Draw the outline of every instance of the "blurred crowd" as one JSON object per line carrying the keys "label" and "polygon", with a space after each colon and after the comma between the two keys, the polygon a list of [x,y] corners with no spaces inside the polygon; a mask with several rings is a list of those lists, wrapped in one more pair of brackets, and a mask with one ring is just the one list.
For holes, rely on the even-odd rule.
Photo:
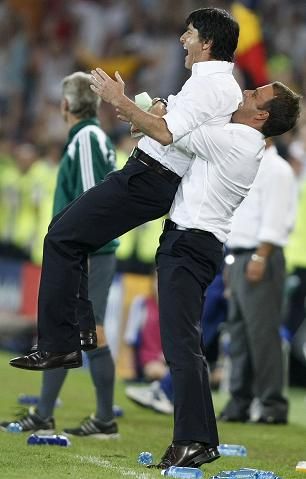
{"label": "blurred crowd", "polygon": [[[58,163],[67,134],[65,126],[59,112],[62,78],[76,70],[88,71],[99,66],[112,76],[117,69],[126,83],[126,93],[131,97],[146,90],[151,96],[167,97],[170,93],[177,93],[185,80],[187,73],[184,67],[184,51],[178,39],[185,29],[184,20],[189,11],[206,6],[219,6],[232,11],[241,23],[241,43],[237,53],[236,76],[242,88],[252,88],[273,80],[282,81],[305,97],[306,93],[306,12],[304,0],[210,0],[65,0],[1,0],[0,6],[0,256],[28,260],[38,265],[41,263],[43,238],[50,220]],[[119,266],[124,271],[148,274],[152,268],[161,222],[140,228],[123,238],[118,252]],[[276,141],[277,150],[292,166],[297,176],[301,192],[305,192],[306,150],[306,111],[304,107],[298,127]],[[113,109],[102,103],[99,113],[102,127],[111,138],[117,149],[118,168],[123,165],[136,142],[130,138],[128,126],[118,121]],[[306,243],[306,229],[303,218],[306,201],[302,194],[296,230],[288,250],[288,263],[292,272],[297,266],[306,269],[306,248],[295,245]]]}

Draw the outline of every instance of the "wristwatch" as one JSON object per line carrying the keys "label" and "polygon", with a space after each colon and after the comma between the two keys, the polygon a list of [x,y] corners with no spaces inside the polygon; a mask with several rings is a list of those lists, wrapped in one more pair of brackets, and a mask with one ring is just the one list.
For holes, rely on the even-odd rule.
{"label": "wristwatch", "polygon": [[255,253],[251,255],[251,260],[255,262],[264,263],[265,263],[266,259],[264,256],[261,256]]}
{"label": "wristwatch", "polygon": [[162,102],[165,106],[167,108],[168,103],[166,99],[159,97],[154,99],[152,104],[154,105],[158,102]]}

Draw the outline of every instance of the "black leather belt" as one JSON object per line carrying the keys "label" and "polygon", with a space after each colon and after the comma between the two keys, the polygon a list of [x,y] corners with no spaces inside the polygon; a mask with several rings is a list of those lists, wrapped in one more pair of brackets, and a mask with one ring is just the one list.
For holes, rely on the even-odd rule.
{"label": "black leather belt", "polygon": [[230,248],[229,253],[232,253],[234,255],[238,255],[250,253],[254,253],[256,250],[256,248]]}
{"label": "black leather belt", "polygon": [[154,159],[150,156],[137,147],[136,146],[129,157],[140,161],[155,171],[159,174],[164,176],[168,181],[172,183],[177,184],[181,181],[181,177],[161,164],[160,162]]}
{"label": "black leather belt", "polygon": [[166,219],[164,225],[164,230],[168,231],[169,230],[173,230],[186,231],[204,235],[206,236],[210,236],[216,239],[215,235],[211,232],[195,228],[187,228],[179,225],[168,219]]}

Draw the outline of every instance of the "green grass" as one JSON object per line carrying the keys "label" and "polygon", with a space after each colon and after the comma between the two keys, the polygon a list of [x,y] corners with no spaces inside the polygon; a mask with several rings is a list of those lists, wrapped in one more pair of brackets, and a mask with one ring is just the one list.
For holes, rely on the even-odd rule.
{"label": "green grass", "polygon": [[[101,441],[90,438],[84,439],[72,438],[72,447],[28,446],[25,441],[29,435],[25,433],[17,434],[0,432],[0,479],[33,479],[33,477],[40,479],[114,479],[123,477],[138,479],[147,479],[161,477],[159,471],[150,471],[137,464],[137,457],[140,451],[151,451],[155,459],[159,460],[160,456],[171,441],[172,419],[138,407],[126,399],[124,393],[124,384],[118,380],[115,400],[124,410],[124,417],[118,419],[121,439],[112,441]],[[306,392],[301,390],[290,390],[290,425],[282,426],[219,424],[220,442],[241,444],[247,447],[249,455],[245,458],[222,458],[202,468],[206,479],[224,469],[236,469],[242,467],[251,467],[274,471],[284,479],[302,479],[303,474],[295,471],[297,461],[306,460]],[[56,422],[58,433],[65,427],[77,425],[79,420],[93,412],[95,408],[94,395],[87,370],[71,370],[61,394],[64,405],[56,410]],[[13,369],[8,364],[9,355],[0,353],[0,420],[13,419],[17,406],[17,398],[20,393],[39,394],[41,374]],[[218,413],[227,398],[219,393],[214,396],[216,411]]]}

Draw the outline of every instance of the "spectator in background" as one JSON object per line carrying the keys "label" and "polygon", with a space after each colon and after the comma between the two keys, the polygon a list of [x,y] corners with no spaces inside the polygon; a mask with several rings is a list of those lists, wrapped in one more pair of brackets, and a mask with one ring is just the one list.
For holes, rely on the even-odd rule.
{"label": "spectator in background", "polygon": [[289,281],[293,286],[291,294],[289,295],[287,307],[287,315],[285,319],[285,325],[289,331],[291,339],[305,319],[306,315],[305,305],[306,301],[306,221],[306,179],[304,178],[300,189],[298,201],[297,216],[295,227],[289,239],[288,245],[285,250],[285,255],[287,263],[287,268],[289,272]]}
{"label": "spectator in background", "polygon": [[[9,137],[13,139],[20,135],[21,119],[23,115],[23,96],[25,87],[26,77],[27,60],[29,53],[29,43],[25,29],[20,17],[16,16],[8,9],[5,14],[0,15],[0,101],[1,127],[2,131]],[[3,123],[1,119],[6,119]]]}
{"label": "spectator in background", "polygon": [[[65,208],[82,193],[104,179],[105,175],[115,169],[115,154],[110,140],[101,129],[96,118],[96,113],[98,102],[96,95],[90,90],[90,77],[83,72],[77,72],[63,79],[62,89],[61,113],[70,130],[60,165],[54,199],[53,214],[57,214]],[[114,240],[103,247],[90,257],[89,272],[89,296],[92,302],[80,299],[78,312],[81,326],[80,336],[82,348],[87,351],[89,366],[96,393],[97,410],[95,414],[85,420],[78,427],[65,429],[65,433],[80,436],[90,436],[105,439],[118,438],[118,428],[113,419],[113,414],[112,410],[115,372],[113,360],[105,337],[103,324],[108,293],[115,269],[115,252],[118,242]],[[61,368],[44,372],[40,400],[35,410],[31,410],[23,417],[17,420],[25,431],[53,433],[55,428],[53,413],[56,401],[67,374],[67,370]],[[97,326],[97,333],[93,330],[82,331],[82,315],[85,308],[94,316]],[[5,430],[9,422],[5,421],[0,424],[0,428]]]}
{"label": "spectator in background", "polygon": [[134,349],[135,369],[138,379],[142,378],[148,381],[152,381],[163,378],[168,371],[162,351],[159,324],[159,314],[157,292],[157,280],[155,272],[151,276],[151,293],[147,296],[137,296],[132,303],[130,309],[125,334],[125,341]]}
{"label": "spectator in background", "polygon": [[53,195],[56,171],[39,158],[37,147],[33,144],[23,143],[16,146],[12,149],[13,157],[15,161],[4,171],[0,183],[1,224],[0,233],[2,245],[6,245],[6,255],[31,260],[34,256],[41,259],[42,250],[38,254],[37,249],[39,232],[42,224],[51,219],[52,194]]}
{"label": "spectator in background", "polygon": [[234,261],[229,268],[227,274],[229,293],[229,308],[228,327],[231,339],[230,346],[231,369],[230,382],[230,399],[220,414],[220,420],[227,422],[244,422],[250,420],[250,407],[254,398],[259,399],[259,412],[255,422],[271,424],[286,424],[288,417],[288,402],[284,395],[284,370],[280,332],[282,303],[285,274],[285,265],[283,249],[287,242],[289,233],[293,227],[295,216],[296,190],[297,186],[293,171],[287,162],[279,156],[272,140],[267,139],[267,147],[258,174],[248,196],[235,213],[228,245],[234,257]]}

